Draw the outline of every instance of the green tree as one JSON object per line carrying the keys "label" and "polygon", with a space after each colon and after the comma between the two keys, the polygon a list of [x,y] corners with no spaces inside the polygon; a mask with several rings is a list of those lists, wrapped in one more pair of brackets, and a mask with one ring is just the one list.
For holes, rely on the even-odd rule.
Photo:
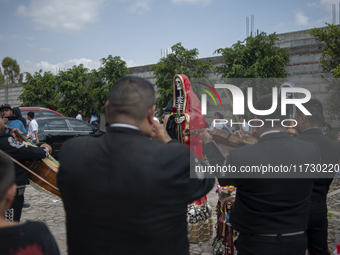
{"label": "green tree", "polygon": [[25,73],[26,77],[26,81],[22,84],[23,88],[22,92],[19,98],[23,102],[20,106],[36,106],[49,108],[57,111],[56,89],[57,85],[56,81],[56,77],[49,71],[42,74],[42,70],[39,70],[39,72],[34,72],[33,76],[29,73]]}
{"label": "green tree", "polygon": [[17,83],[15,82],[21,83],[23,79],[23,75],[21,74],[20,73],[20,67],[15,59],[13,59],[9,57],[5,57],[2,61],[2,64],[5,80],[9,81],[11,83]]}
{"label": "green tree", "polygon": [[104,108],[105,103],[108,99],[111,88],[116,81],[120,78],[125,76],[129,74],[129,71],[124,60],[123,60],[118,56],[113,57],[110,54],[107,58],[103,58],[99,61],[101,61],[101,66],[97,71],[92,69],[89,79],[89,89],[91,92],[91,96],[95,103],[97,103],[96,109],[97,113],[106,113]]}
{"label": "green tree", "polygon": [[[334,78],[340,78],[340,27],[335,25],[326,23],[328,27],[322,28],[314,28],[309,31],[310,35],[314,36],[318,42],[318,43],[322,44],[323,50],[322,55],[320,59],[320,65],[324,71],[331,72],[334,76]],[[336,117],[340,117],[340,103],[339,99],[340,95],[340,83],[339,79],[330,79],[326,88],[328,93],[328,97],[326,99],[328,110],[331,114],[331,119],[335,119]]]}
{"label": "green tree", "polygon": [[5,78],[1,71],[1,67],[0,70],[0,85],[4,85],[5,81]]}
{"label": "green tree", "polygon": [[222,54],[222,58],[224,59],[224,64],[220,66],[215,67],[215,72],[222,75],[222,77],[229,78],[229,77],[236,78],[283,78],[287,76],[287,73],[284,67],[289,60],[289,55],[288,50],[275,46],[275,42],[279,40],[275,33],[267,35],[264,31],[255,37],[249,37],[244,41],[239,41],[231,47],[217,49],[214,54]]}
{"label": "green tree", "polygon": [[83,64],[79,64],[81,65],[71,67],[65,71],[59,71],[59,72],[56,78],[58,83],[57,87],[58,99],[58,111],[67,116],[71,116],[75,117],[78,111],[82,110],[85,116],[88,114],[92,106],[92,102],[91,92],[88,87],[89,79],[90,74],[88,69],[83,66]]}
{"label": "green tree", "polygon": [[[279,40],[275,33],[267,35],[264,31],[258,35],[254,37],[248,37],[243,41],[239,41],[231,47],[217,49],[214,53],[217,54],[222,54],[224,64],[214,68],[215,73],[222,75],[223,78],[284,78],[288,75],[285,69],[286,63],[289,62],[289,55],[288,50],[275,46],[275,42]],[[247,87],[253,87],[253,101],[255,102],[262,96],[269,93],[272,93],[272,87],[275,86],[275,80],[271,79],[261,80],[255,79],[237,84],[245,94]]]}
{"label": "green tree", "polygon": [[212,64],[209,62],[204,62],[198,59],[199,52],[196,48],[189,50],[184,48],[181,43],[177,43],[171,47],[172,52],[165,57],[161,58],[160,61],[151,68],[156,78],[157,92],[160,96],[156,102],[158,110],[166,106],[173,96],[173,88],[172,84],[173,78],[176,74],[182,74],[186,75],[189,79],[194,78],[203,78],[205,73],[212,69]]}
{"label": "green tree", "polygon": [[334,69],[339,68],[340,60],[340,27],[335,25],[326,23],[328,27],[324,28],[314,28],[309,31],[310,35],[314,36],[319,43],[323,44],[323,51],[322,55],[320,59],[320,64],[323,70],[330,72]]}

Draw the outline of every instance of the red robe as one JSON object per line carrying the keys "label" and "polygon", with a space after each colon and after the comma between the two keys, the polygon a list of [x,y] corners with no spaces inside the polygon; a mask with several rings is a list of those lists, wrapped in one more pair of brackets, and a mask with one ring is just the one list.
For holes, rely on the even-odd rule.
{"label": "red robe", "polygon": [[[189,78],[186,75],[180,74],[174,76],[173,81],[173,91],[174,99],[173,97],[174,107],[176,107],[176,102],[178,95],[177,88],[175,82],[176,78],[180,78],[182,82],[183,86],[183,93],[184,99],[183,108],[183,112],[185,115],[185,119],[182,123],[182,130],[189,129],[189,130],[198,129],[203,129],[205,124],[205,117],[201,113],[201,102],[195,94],[192,88]],[[182,135],[182,143],[188,145],[198,158],[203,159],[203,155],[202,142],[199,136],[186,136]],[[202,204],[206,199],[206,195],[200,199],[193,202],[196,204]]]}

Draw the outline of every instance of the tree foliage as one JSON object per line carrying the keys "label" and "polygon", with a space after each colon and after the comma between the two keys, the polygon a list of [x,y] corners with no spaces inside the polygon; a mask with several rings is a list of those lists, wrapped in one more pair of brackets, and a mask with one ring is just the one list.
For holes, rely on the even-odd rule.
{"label": "tree foliage", "polygon": [[320,64],[323,70],[330,72],[334,69],[339,68],[340,60],[340,27],[335,25],[326,23],[328,26],[325,28],[314,28],[310,30],[310,35],[314,36],[318,42],[324,44],[323,48],[323,52],[320,60]]}
{"label": "tree foliage", "polygon": [[57,110],[58,107],[56,97],[56,89],[57,85],[56,78],[50,71],[42,74],[42,70],[39,70],[39,72],[35,72],[32,76],[30,73],[25,73],[26,77],[26,81],[22,85],[23,89],[19,99],[23,101],[22,106],[33,106],[51,108],[49,109]]}
{"label": "tree foliage", "polygon": [[92,70],[90,78],[90,87],[92,95],[94,101],[98,103],[96,107],[97,112],[104,113],[105,111],[104,107],[105,103],[108,99],[111,88],[116,81],[120,78],[125,76],[129,74],[129,71],[124,60],[123,60],[118,56],[113,57],[110,55],[106,58],[101,58],[101,66],[98,71]]}
{"label": "tree foliage", "polygon": [[113,57],[109,54],[108,58],[101,59],[102,65],[99,69],[90,71],[81,64],[68,69],[65,71],[60,71],[56,76],[49,72],[45,72],[42,76],[42,70],[36,72],[33,76],[26,72],[26,82],[23,83],[23,91],[19,98],[24,103],[20,106],[37,106],[46,107],[58,111],[66,116],[76,116],[78,111],[82,110],[84,116],[89,116],[92,108],[96,105],[96,110],[98,114],[104,113],[104,105],[109,96],[109,92],[113,84],[120,78],[128,74],[129,72],[125,62],[119,57]]}
{"label": "tree foliage", "polygon": [[4,85],[5,81],[5,77],[4,76],[1,72],[1,67],[0,69],[0,85]]}
{"label": "tree foliage", "polygon": [[24,75],[20,74],[20,67],[15,59],[13,59],[9,57],[5,57],[2,61],[3,73],[5,80],[6,80],[10,83],[21,83],[23,78],[23,76]]}
{"label": "tree foliage", "polygon": [[[224,65],[214,67],[215,73],[219,74],[224,78],[284,78],[288,75],[285,69],[286,63],[289,62],[289,54],[287,50],[276,46],[275,44],[278,39],[277,35],[275,33],[267,35],[264,31],[255,37],[248,37],[243,41],[239,41],[231,47],[217,49],[214,53],[217,54],[222,54]],[[253,87],[253,102],[255,102],[262,96],[269,93],[272,93],[273,86],[276,86],[275,79],[251,79],[234,85],[239,86],[245,95],[248,87]]]}
{"label": "tree foliage", "polygon": [[85,68],[82,63],[77,66],[73,66],[65,71],[59,71],[57,76],[57,80],[58,86],[57,85],[58,101],[58,111],[67,116],[76,116],[79,110],[83,111],[84,115],[88,114],[92,106],[92,100],[91,91],[89,90],[87,85],[89,76],[89,69]]}
{"label": "tree foliage", "polygon": [[331,114],[331,118],[340,117],[340,99],[339,101],[340,93],[340,82],[338,78],[340,78],[340,27],[335,25],[326,23],[327,24],[327,28],[314,28],[310,30],[310,34],[315,37],[318,42],[319,43],[323,44],[323,51],[322,55],[320,59],[320,65],[324,71],[332,73],[336,79],[331,79],[326,87],[329,97],[325,99],[328,104],[328,109]]}
{"label": "tree foliage", "polygon": [[231,47],[216,49],[215,54],[221,54],[224,61],[223,65],[215,67],[215,72],[222,75],[222,77],[227,78],[231,77],[234,78],[283,78],[287,76],[287,73],[284,67],[289,60],[289,55],[288,50],[275,46],[275,42],[279,40],[275,33],[267,35],[264,31],[255,37],[249,37],[243,41],[239,41]]}
{"label": "tree foliage", "polygon": [[198,59],[199,52],[196,48],[189,50],[184,48],[181,43],[177,43],[171,47],[172,52],[165,57],[161,58],[160,61],[151,68],[156,78],[156,82],[158,91],[157,92],[160,96],[156,103],[158,110],[166,106],[173,96],[173,88],[172,84],[173,78],[176,74],[182,74],[187,75],[189,79],[194,78],[200,78],[204,77],[204,73],[208,72],[212,68],[212,64],[209,62],[204,62]]}

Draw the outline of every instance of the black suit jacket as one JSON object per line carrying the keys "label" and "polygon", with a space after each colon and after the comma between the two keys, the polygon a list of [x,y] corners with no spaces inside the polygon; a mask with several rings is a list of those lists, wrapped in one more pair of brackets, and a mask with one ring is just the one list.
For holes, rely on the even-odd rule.
{"label": "black suit jacket", "polygon": [[190,158],[189,147],[172,142],[166,144],[158,140],[151,140],[142,131],[126,128],[111,127],[106,134],[100,137],[87,137],[71,139],[64,144],[59,155],[60,163],[60,169],[57,178],[66,213],[67,235],[68,250],[70,255],[81,254],[189,254],[186,216],[187,204],[201,197],[211,190],[214,183],[213,179],[200,180],[196,179],[190,179]]}
{"label": "black suit jacket", "polygon": [[[228,179],[227,173],[225,178],[219,179],[220,185],[234,184],[237,188],[237,192],[235,204],[231,212],[230,221],[233,227],[242,234],[275,234],[295,232],[307,229],[307,218],[309,205],[313,183],[314,179],[285,179],[281,178],[269,179],[261,178],[243,179]],[[273,165],[271,166],[287,165],[291,164],[296,165],[307,163],[319,163],[320,154],[316,145],[298,140],[291,137],[285,132],[280,132],[266,135],[259,139],[258,143],[240,148],[231,150],[226,163],[237,167],[238,171],[242,166]],[[224,161],[219,152],[213,144],[209,142],[208,155],[210,163],[222,165]]]}
{"label": "black suit jacket", "polygon": [[[319,147],[321,154],[321,165],[327,164],[326,170],[332,170],[332,166],[339,164],[340,158],[340,144],[327,137],[322,134],[321,130],[316,128],[312,128],[304,131],[296,138],[298,139],[315,143]],[[318,201],[325,200],[331,183],[335,174],[334,170],[333,168],[333,172],[326,172],[321,174],[321,178],[317,179],[314,184],[312,196],[312,201]]]}

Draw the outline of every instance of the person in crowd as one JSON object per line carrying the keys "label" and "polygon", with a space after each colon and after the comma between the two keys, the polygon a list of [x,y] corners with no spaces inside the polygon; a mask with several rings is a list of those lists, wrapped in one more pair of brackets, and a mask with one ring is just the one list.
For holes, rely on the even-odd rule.
{"label": "person in crowd", "polygon": [[[266,255],[280,254],[305,255],[307,246],[307,240],[306,233],[309,207],[314,180],[305,178],[274,178],[268,179],[264,176],[257,177],[257,173],[243,173],[242,177],[238,174],[243,166],[252,166],[269,165],[273,166],[288,165],[300,165],[306,163],[315,164],[319,163],[320,153],[316,145],[290,137],[285,131],[285,127],[281,127],[281,121],[274,122],[274,126],[264,119],[287,119],[281,115],[280,102],[274,113],[266,116],[255,116],[258,122],[263,121],[264,125],[256,124],[256,134],[259,139],[258,143],[231,150],[226,160],[213,143],[211,135],[205,132],[201,135],[202,140],[207,146],[207,156],[211,165],[228,166],[235,166],[237,174],[233,179],[227,173],[220,175],[219,182],[221,186],[230,185],[237,187],[237,193],[235,203],[230,215],[230,222],[232,226],[239,234],[236,245],[239,255],[257,254]],[[262,110],[270,109],[272,105],[272,95],[265,95],[255,105],[255,109]]]}
{"label": "person in crowd", "polygon": [[[39,147],[35,147],[29,146],[20,142],[16,140],[15,129],[10,134],[5,132],[5,127],[4,122],[0,118],[0,146],[1,150],[21,163],[25,164],[25,161],[31,161],[44,158],[48,156],[52,151],[51,147],[47,144],[43,144]],[[25,186],[29,183],[28,180],[28,176],[27,172],[24,168],[17,164],[15,164],[15,173],[16,171],[15,182],[17,186],[15,195],[14,200],[10,208],[6,213],[6,219],[10,221],[15,221],[19,222],[21,215],[24,199]]]}
{"label": "person in crowd", "polygon": [[18,222],[10,222],[5,219],[4,215],[11,205],[17,190],[15,183],[15,174],[14,165],[8,156],[1,152],[0,155],[0,240],[1,254],[7,255],[14,254],[38,254],[59,255],[59,249],[52,235],[45,224],[41,222],[28,221],[22,224]]}
{"label": "person in crowd", "polygon": [[[159,122],[153,120],[155,109],[155,92],[151,83],[142,78],[126,76],[117,81],[112,87],[109,99],[105,106],[107,116],[109,120],[110,127],[104,135],[96,138],[88,137],[80,137],[66,141],[59,154],[60,167],[57,179],[66,214],[66,219],[68,254],[143,254],[147,255],[154,254],[176,255],[189,254],[189,249],[186,218],[187,204],[202,197],[211,190],[214,184],[214,179],[202,179],[190,178],[190,147],[178,143],[170,138]],[[191,159],[197,161],[197,157]]]}
{"label": "person in crowd", "polygon": [[210,129],[216,129],[214,128],[221,130],[229,131],[229,129],[226,124],[225,121],[220,121],[224,119],[224,116],[219,112],[215,112],[214,115],[214,119],[211,124]]}
{"label": "person in crowd", "polygon": [[[340,144],[323,135],[321,128],[324,120],[323,111],[323,107],[320,101],[316,99],[312,99],[303,105],[311,114],[311,116],[307,116],[298,109],[296,110],[295,117],[297,124],[296,128],[299,133],[298,139],[312,142],[318,145],[321,153],[321,166],[333,167],[339,164],[340,160]],[[308,250],[310,255],[327,255],[328,253],[327,235],[328,231],[327,208],[326,200],[329,187],[333,179],[334,172],[329,174],[325,173],[319,179],[315,180],[311,200],[309,213],[307,233],[308,241]]]}
{"label": "person in crowd", "polygon": [[34,112],[31,111],[27,113],[27,117],[30,122],[28,128],[28,138],[31,138],[34,143],[39,144],[38,133],[38,128],[39,126],[37,122],[34,118]]}
{"label": "person in crowd", "polygon": [[78,116],[77,114],[76,119],[82,120],[82,112],[80,109],[78,112]]}
{"label": "person in crowd", "polygon": [[[26,135],[27,132],[26,129],[21,121],[17,119],[13,120],[9,120],[8,117],[12,116],[13,114],[11,106],[8,104],[2,104],[0,107],[1,116],[4,123],[9,127],[17,129],[23,134]],[[5,131],[8,132],[9,132],[9,130]]]}
{"label": "person in crowd", "polygon": [[91,116],[88,122],[95,127],[97,127],[99,122],[100,122],[100,116],[98,116],[93,107],[92,111]]}
{"label": "person in crowd", "polygon": [[[242,124],[241,123],[243,131],[247,131],[246,132],[250,131],[250,126],[248,124],[248,119],[246,115],[241,115],[239,119],[239,120]],[[241,126],[237,125],[234,130],[235,131],[240,131],[240,127]]]}
{"label": "person in crowd", "polygon": [[27,124],[26,120],[22,115],[19,107],[13,107],[12,110],[12,116],[7,116],[7,118],[9,121],[14,120],[20,120],[23,124],[26,129],[27,126]]}
{"label": "person in crowd", "polygon": [[[12,110],[12,116],[8,116],[6,117],[9,121],[16,120],[20,120],[23,124],[26,130],[27,125],[28,127],[26,120],[22,115],[19,107],[13,107]],[[24,200],[23,207],[23,208],[27,208],[30,207],[30,204],[25,201]]]}

